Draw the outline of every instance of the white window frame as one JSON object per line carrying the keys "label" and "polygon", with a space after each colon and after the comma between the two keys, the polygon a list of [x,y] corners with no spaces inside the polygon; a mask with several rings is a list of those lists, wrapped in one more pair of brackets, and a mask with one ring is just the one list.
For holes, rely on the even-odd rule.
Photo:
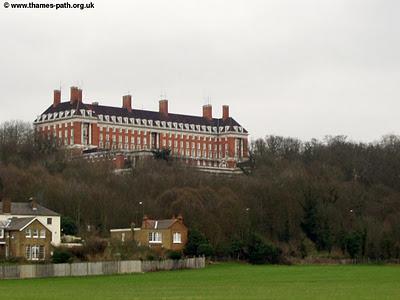
{"label": "white window frame", "polygon": [[162,233],[157,231],[152,231],[154,232],[149,232],[149,243],[154,244],[161,244],[162,242]]}
{"label": "white window frame", "polygon": [[0,228],[0,239],[3,239],[4,237],[4,229],[2,228]]}
{"label": "white window frame", "polygon": [[45,229],[41,229],[39,233],[40,238],[45,239],[46,237],[46,230]]}
{"label": "white window frame", "polygon": [[181,236],[182,238],[182,236],[180,232],[174,232],[173,235],[173,243],[176,244],[181,244],[182,242]]}
{"label": "white window frame", "polygon": [[39,238],[39,230],[37,229],[33,229],[33,232],[32,237],[35,238]]}
{"label": "white window frame", "polygon": [[27,238],[31,238],[32,236],[31,228],[30,230],[29,228],[25,230],[25,237]]}
{"label": "white window frame", "polygon": [[39,260],[39,253],[40,247],[38,245],[34,245],[32,246],[31,247],[31,260]]}

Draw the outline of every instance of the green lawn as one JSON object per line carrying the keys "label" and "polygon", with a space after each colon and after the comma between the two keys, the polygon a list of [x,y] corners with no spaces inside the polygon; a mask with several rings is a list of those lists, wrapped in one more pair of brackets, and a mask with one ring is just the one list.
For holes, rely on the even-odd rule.
{"label": "green lawn", "polygon": [[87,299],[93,300],[104,299],[249,299],[400,299],[400,266],[261,266],[256,266],[237,264],[218,264],[199,270],[187,270],[128,275],[34,279],[18,280],[0,280],[0,299],[66,299],[70,300]]}

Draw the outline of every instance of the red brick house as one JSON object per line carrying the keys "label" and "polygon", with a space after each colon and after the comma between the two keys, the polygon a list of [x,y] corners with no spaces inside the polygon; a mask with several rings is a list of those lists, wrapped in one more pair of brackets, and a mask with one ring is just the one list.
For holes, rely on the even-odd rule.
{"label": "red brick house", "polygon": [[82,90],[76,87],[71,87],[70,100],[61,102],[61,90],[55,90],[53,104],[40,114],[34,122],[36,131],[51,139],[55,140],[61,145],[88,153],[91,158],[95,159],[99,157],[110,156],[115,158],[117,153],[122,155],[124,159],[134,159],[151,154],[151,150],[170,149],[172,156],[188,164],[210,171],[238,171],[237,164],[248,160],[248,132],[229,114],[229,106],[225,105],[222,108],[222,116],[215,118],[212,113],[212,105],[203,105],[202,116],[195,116],[171,113],[168,108],[168,100],[159,100],[159,111],[149,111],[132,108],[132,95],[122,96],[122,107],[105,106],[95,102],[83,102]]}

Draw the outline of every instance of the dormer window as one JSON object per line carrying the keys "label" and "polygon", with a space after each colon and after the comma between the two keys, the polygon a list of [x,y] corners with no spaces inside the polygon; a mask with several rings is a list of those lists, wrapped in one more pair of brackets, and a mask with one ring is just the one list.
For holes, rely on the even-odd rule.
{"label": "dormer window", "polygon": [[31,229],[27,229],[26,228],[25,233],[26,238],[31,238],[32,236]]}

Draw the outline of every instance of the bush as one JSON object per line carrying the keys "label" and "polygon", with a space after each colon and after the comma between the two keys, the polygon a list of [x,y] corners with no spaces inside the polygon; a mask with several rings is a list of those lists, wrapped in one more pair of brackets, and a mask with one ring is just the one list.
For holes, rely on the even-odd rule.
{"label": "bush", "polygon": [[199,245],[197,251],[197,255],[203,255],[207,257],[210,257],[214,255],[214,250],[212,246],[208,243],[204,243]]}
{"label": "bush", "polygon": [[52,262],[57,264],[60,263],[67,263],[71,262],[73,255],[68,250],[64,249],[55,249],[52,258]]}
{"label": "bush", "polygon": [[201,255],[198,250],[199,246],[203,244],[208,244],[208,241],[202,233],[195,229],[189,231],[188,237],[188,241],[184,250],[185,255],[190,255],[194,256],[197,255]]}
{"label": "bush", "polygon": [[182,257],[182,253],[179,251],[171,251],[167,253],[167,257],[170,259],[175,260],[180,260]]}
{"label": "bush", "polygon": [[345,241],[346,245],[346,249],[348,253],[352,259],[360,256],[362,248],[362,235],[358,232],[352,232],[354,233],[349,233],[346,237]]}
{"label": "bush", "polygon": [[64,235],[76,235],[78,231],[78,229],[73,219],[67,216],[63,216],[61,219],[61,229]]}
{"label": "bush", "polygon": [[252,235],[248,246],[249,262],[252,264],[263,264],[267,263],[274,264],[279,263],[281,259],[281,255],[282,251],[278,248],[271,244],[267,244],[260,236],[256,235]]}
{"label": "bush", "polygon": [[100,255],[104,254],[105,249],[107,248],[108,244],[107,240],[106,240],[99,238],[92,238],[88,239],[85,246],[85,250],[88,254],[93,255]]}

